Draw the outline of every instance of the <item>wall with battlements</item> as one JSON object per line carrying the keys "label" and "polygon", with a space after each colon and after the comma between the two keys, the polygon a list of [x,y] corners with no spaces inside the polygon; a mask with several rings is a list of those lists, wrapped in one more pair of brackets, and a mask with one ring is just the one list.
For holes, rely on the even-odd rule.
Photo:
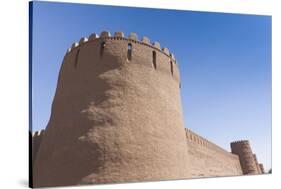
{"label": "wall with battlements", "polygon": [[[242,175],[243,171],[239,160],[239,156],[228,151],[211,142],[203,137],[197,134],[189,129],[185,128],[186,137],[188,148],[189,161],[191,162],[189,168],[191,173],[190,178],[206,177],[221,176],[231,176]],[[35,158],[39,148],[42,138],[44,135],[44,130],[40,130],[32,134],[32,159],[34,164]],[[265,173],[264,169],[263,164],[258,162],[256,154],[252,154],[253,156],[257,171],[256,175],[257,174],[263,174]],[[234,143],[241,143],[241,141],[237,141],[232,143],[232,147]]]}
{"label": "wall with battlements", "polygon": [[191,162],[190,167],[193,178],[201,177],[224,176],[228,176],[241,175],[243,174],[239,160],[238,156],[227,151],[197,134],[189,129],[185,129],[186,131],[186,135],[188,147],[188,152],[189,158]]}

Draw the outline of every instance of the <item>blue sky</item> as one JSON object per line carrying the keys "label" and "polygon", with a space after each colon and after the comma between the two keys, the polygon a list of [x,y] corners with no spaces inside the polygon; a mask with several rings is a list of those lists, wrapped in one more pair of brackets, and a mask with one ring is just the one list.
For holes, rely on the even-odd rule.
{"label": "blue sky", "polygon": [[32,91],[33,103],[33,131],[45,128],[50,116],[51,106],[55,91],[59,70],[65,53],[72,43],[95,32],[99,33],[104,30],[109,30],[112,34],[116,31],[122,31],[127,35],[131,32],[136,32],[140,38],[145,35],[153,41],[159,41],[162,47],[168,47],[175,55],[180,67],[182,88],[181,89],[185,126],[217,144],[229,150],[229,143],[234,140],[249,139],[253,149],[259,160],[264,163],[266,169],[271,168],[271,16],[265,16],[217,13],[136,8],[88,5],[59,3],[35,2],[33,16],[33,73],[33,87]]}

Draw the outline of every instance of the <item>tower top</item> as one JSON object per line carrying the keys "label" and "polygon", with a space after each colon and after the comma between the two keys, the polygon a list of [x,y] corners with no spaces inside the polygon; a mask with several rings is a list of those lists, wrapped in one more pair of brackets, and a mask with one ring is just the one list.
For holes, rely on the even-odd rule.
{"label": "tower top", "polygon": [[86,43],[87,43],[94,40],[111,39],[114,40],[127,40],[131,42],[141,44],[152,48],[164,54],[170,58],[176,63],[176,60],[174,54],[170,52],[168,48],[166,47],[161,48],[160,42],[156,41],[152,43],[151,43],[149,38],[145,36],[142,37],[140,41],[138,38],[138,36],[136,33],[132,32],[127,36],[129,37],[125,37],[124,33],[120,31],[115,32],[113,37],[109,31],[102,31],[99,35],[95,33],[93,33],[87,38],[88,37],[83,37],[78,41],[80,42],[74,42],[71,46],[71,47],[67,49],[67,54],[72,52],[74,49],[78,48]]}

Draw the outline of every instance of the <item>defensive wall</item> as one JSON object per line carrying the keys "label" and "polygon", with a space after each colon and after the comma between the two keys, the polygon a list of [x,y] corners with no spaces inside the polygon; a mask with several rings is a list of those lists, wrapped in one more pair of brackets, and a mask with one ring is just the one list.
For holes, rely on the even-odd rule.
{"label": "defensive wall", "polygon": [[190,161],[190,167],[193,178],[201,177],[224,176],[228,176],[241,175],[243,174],[238,156],[227,151],[206,139],[190,130],[186,128],[186,135],[188,147],[188,153]]}
{"label": "defensive wall", "polygon": [[[187,128],[185,128],[188,150],[189,161],[191,162],[190,165],[191,178],[205,177],[222,176],[229,176],[242,175],[243,173],[238,155],[232,153],[220,147],[212,142],[197,134],[191,130]],[[41,140],[44,135],[44,129],[32,134],[32,157],[33,163],[39,148]],[[257,174],[263,174],[265,173],[264,169],[263,164],[258,162],[256,154],[252,154],[255,164],[257,170]],[[240,143],[244,141],[236,141],[233,143]]]}

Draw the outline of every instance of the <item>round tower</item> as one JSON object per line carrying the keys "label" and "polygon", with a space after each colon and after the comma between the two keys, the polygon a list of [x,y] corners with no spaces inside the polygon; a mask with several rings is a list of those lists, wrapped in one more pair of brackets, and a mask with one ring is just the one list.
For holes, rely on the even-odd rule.
{"label": "round tower", "polygon": [[103,32],[99,35],[93,34],[88,38],[82,38],[79,43],[74,43],[64,57],[58,79],[57,87],[52,106],[51,116],[38,151],[34,167],[34,186],[51,186],[98,183],[105,183],[128,182],[186,178],[189,176],[187,148],[180,97],[180,82],[179,71],[174,55],[166,48],[161,49],[158,42],[151,44],[148,38],[144,37],[139,41],[136,34],[132,33],[126,38],[122,32],[116,32],[113,37],[107,32]]}
{"label": "round tower", "polygon": [[264,167],[262,163],[259,164],[259,165],[261,172],[261,174],[264,174],[265,172]]}
{"label": "round tower", "polygon": [[261,174],[262,173],[258,162],[256,154],[253,154],[253,157],[255,161],[256,167],[258,174]]}
{"label": "round tower", "polygon": [[252,151],[250,144],[248,140],[242,140],[240,141],[236,141],[231,143],[231,149],[232,153],[238,155],[239,157],[240,163],[242,168],[243,174],[258,174],[258,170],[257,169],[256,164]]}

